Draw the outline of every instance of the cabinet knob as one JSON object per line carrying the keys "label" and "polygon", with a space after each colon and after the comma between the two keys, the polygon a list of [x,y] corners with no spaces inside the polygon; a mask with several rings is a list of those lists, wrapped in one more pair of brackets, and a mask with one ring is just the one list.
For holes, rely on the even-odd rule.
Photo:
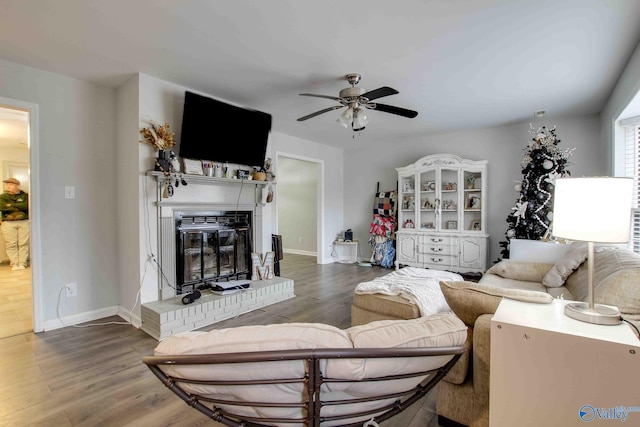
{"label": "cabinet knob", "polygon": [[443,250],[443,248],[439,247],[441,248],[436,248],[432,247],[431,250],[435,252],[442,252]]}
{"label": "cabinet knob", "polygon": [[437,243],[439,243],[443,241],[443,239],[441,238],[431,238],[431,241]]}
{"label": "cabinet knob", "polygon": [[444,260],[441,258],[437,258],[437,259],[432,257],[432,259],[431,257],[432,262],[441,262]]}

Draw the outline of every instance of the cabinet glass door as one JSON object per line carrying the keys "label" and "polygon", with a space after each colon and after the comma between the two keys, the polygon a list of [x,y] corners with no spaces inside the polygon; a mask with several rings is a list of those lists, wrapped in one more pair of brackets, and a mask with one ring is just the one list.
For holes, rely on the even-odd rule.
{"label": "cabinet glass door", "polygon": [[420,230],[431,230],[437,228],[437,211],[439,200],[437,188],[437,178],[436,169],[432,169],[420,173],[419,184],[420,184],[419,193],[420,202],[419,211],[420,212],[419,225]]}
{"label": "cabinet glass door", "polygon": [[407,176],[402,176],[400,180],[401,203],[400,208],[400,225],[402,229],[412,229],[416,228],[416,182],[415,175],[412,174]]}
{"label": "cabinet glass door", "polygon": [[481,172],[465,170],[463,171],[464,187],[464,205],[463,226],[465,231],[481,231],[483,222],[482,213],[482,204],[484,200],[483,193],[483,177]]}
{"label": "cabinet glass door", "polygon": [[453,169],[442,168],[440,171],[440,181],[438,185],[440,192],[440,205],[439,209],[440,217],[439,230],[447,230],[456,231],[460,229],[458,212],[460,203],[458,194],[459,182],[459,168]]}

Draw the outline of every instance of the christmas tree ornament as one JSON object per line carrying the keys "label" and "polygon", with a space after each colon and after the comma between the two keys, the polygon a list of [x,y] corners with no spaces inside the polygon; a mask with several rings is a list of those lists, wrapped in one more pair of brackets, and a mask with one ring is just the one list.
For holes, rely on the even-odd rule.
{"label": "christmas tree ornament", "polygon": [[553,162],[551,160],[547,159],[548,160],[544,160],[543,164],[543,168],[547,170],[552,169],[553,167]]}

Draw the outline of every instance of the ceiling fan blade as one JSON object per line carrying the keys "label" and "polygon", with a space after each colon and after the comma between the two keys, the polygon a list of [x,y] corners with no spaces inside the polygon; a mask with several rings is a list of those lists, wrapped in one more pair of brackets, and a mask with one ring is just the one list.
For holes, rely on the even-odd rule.
{"label": "ceiling fan blade", "polygon": [[388,87],[385,86],[365,93],[361,95],[361,96],[366,98],[371,101],[372,100],[387,96],[394,95],[399,93],[398,91],[392,88]]}
{"label": "ceiling fan blade", "polygon": [[331,107],[315,112],[303,117],[298,118],[297,121],[304,121],[306,120],[325,113],[331,111],[341,108],[343,108],[343,105],[338,105],[340,106],[335,106]]}
{"label": "ceiling fan blade", "polygon": [[300,96],[306,96],[324,98],[334,100],[342,103],[343,101],[341,98],[332,96],[322,95],[306,93],[301,93]]}
{"label": "ceiling fan blade", "polygon": [[401,116],[409,118],[415,118],[419,113],[416,111],[384,104],[376,103],[372,109]]}

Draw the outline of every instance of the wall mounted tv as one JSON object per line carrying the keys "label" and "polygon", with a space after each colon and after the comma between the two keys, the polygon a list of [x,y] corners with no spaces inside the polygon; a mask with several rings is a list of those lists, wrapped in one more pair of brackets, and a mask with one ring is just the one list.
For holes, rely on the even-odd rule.
{"label": "wall mounted tv", "polygon": [[184,158],[206,160],[231,163],[250,166],[264,166],[268,137],[271,130],[272,118],[270,114],[236,106],[190,92],[185,92],[185,97],[179,155]]}

